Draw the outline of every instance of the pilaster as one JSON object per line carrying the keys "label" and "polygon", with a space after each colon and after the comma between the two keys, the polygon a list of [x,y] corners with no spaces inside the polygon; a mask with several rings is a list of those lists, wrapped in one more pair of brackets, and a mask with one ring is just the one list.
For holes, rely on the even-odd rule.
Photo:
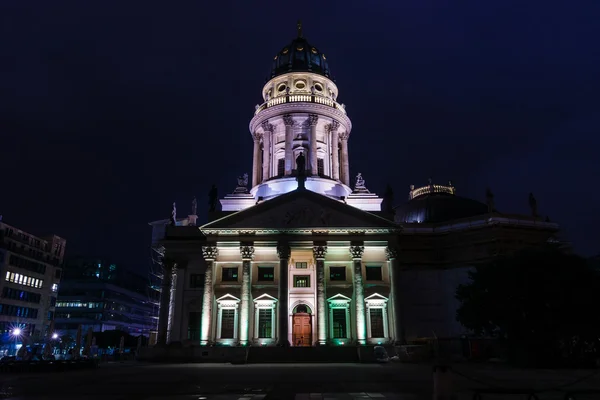
{"label": "pilaster", "polygon": [[249,345],[249,320],[251,301],[251,263],[254,256],[254,246],[250,245],[240,245],[240,251],[242,258],[242,279],[241,294],[239,327],[240,329],[239,333],[240,345],[245,346]]}
{"label": "pilaster", "polygon": [[289,340],[289,321],[288,298],[288,276],[289,260],[291,253],[290,247],[287,243],[283,242],[278,244],[277,249],[279,260],[278,300],[278,328],[277,345],[280,346],[287,347],[290,345]]}
{"label": "pilaster", "polygon": [[170,305],[173,271],[175,264],[172,259],[164,258],[162,266],[162,274],[163,276],[161,284],[161,292],[159,308],[159,316],[157,338],[156,346],[165,346],[167,343],[169,320]]}
{"label": "pilaster", "polygon": [[350,186],[349,162],[348,145],[348,140],[349,136],[348,132],[342,132],[339,136],[341,143],[341,180],[345,185]]}
{"label": "pilaster", "polygon": [[405,344],[404,327],[402,321],[403,315],[401,307],[402,307],[400,298],[399,287],[398,252],[397,248],[390,246],[386,247],[386,254],[389,266],[391,292],[392,306],[392,314],[395,344]]}
{"label": "pilaster", "polygon": [[313,248],[313,252],[316,262],[317,272],[316,270],[317,282],[317,307],[318,329],[317,336],[318,334],[318,345],[325,345],[327,340],[327,310],[326,295],[325,272],[325,257],[327,250],[327,246],[319,245],[315,245]]}
{"label": "pilaster", "polygon": [[292,174],[294,162],[292,150],[293,132],[294,120],[291,115],[284,115],[283,119],[285,126],[285,175],[288,176]]}
{"label": "pilaster", "polygon": [[273,125],[266,121],[262,123],[262,127],[264,132],[263,137],[263,155],[262,164],[263,168],[262,181],[264,182],[270,178],[271,164],[271,137],[274,129]]}
{"label": "pilaster", "polygon": [[362,273],[362,257],[364,250],[364,246],[360,245],[352,245],[350,248],[350,254],[353,261],[353,273],[354,295],[356,314],[356,336],[359,345],[366,345],[366,317],[365,312],[364,289]]}
{"label": "pilaster", "polygon": [[260,158],[260,143],[264,135],[256,131],[253,135],[253,141],[254,145],[253,150],[253,163],[252,184],[252,188],[260,183],[261,165]]}
{"label": "pilaster", "polygon": [[315,176],[318,175],[317,150],[317,132],[316,128],[319,117],[315,114],[311,114],[308,119],[308,123],[310,127],[310,157],[311,175]]}
{"label": "pilaster", "polygon": [[204,286],[201,323],[200,345],[207,345],[211,343],[212,339],[210,334],[211,332],[213,313],[213,299],[214,295],[213,280],[213,273],[214,263],[218,255],[218,248],[215,246],[202,246],[203,256],[206,261],[206,268],[204,280]]}

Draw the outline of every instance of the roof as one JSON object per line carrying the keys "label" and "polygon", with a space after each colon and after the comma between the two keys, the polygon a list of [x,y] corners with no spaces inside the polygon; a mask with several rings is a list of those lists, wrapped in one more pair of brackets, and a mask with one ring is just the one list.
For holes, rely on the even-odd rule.
{"label": "roof", "polygon": [[291,72],[310,72],[319,74],[333,80],[326,56],[304,38],[302,37],[300,32],[298,37],[285,46],[274,56],[271,70],[270,79],[283,74]]}
{"label": "roof", "polygon": [[401,223],[437,223],[446,222],[458,219],[471,217],[488,213],[488,206],[478,201],[448,193],[428,193],[414,198],[403,204],[395,208],[396,214],[396,222]]}

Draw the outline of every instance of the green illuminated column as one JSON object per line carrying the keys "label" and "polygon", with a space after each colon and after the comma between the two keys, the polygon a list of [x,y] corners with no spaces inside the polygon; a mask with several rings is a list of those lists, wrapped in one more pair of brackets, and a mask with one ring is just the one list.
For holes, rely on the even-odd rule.
{"label": "green illuminated column", "polygon": [[386,249],[386,253],[389,263],[389,269],[391,289],[392,307],[392,315],[394,331],[395,344],[404,344],[405,342],[403,328],[401,321],[402,319],[401,305],[398,278],[399,280],[398,258],[397,260],[398,253],[397,249],[389,245]]}
{"label": "green illuminated column", "polygon": [[314,246],[313,249],[314,256],[316,260],[317,274],[317,307],[318,329],[318,341],[319,345],[325,345],[327,340],[327,312],[326,295],[325,272],[325,268],[324,261],[327,250],[327,246]]}
{"label": "green illuminated column", "polygon": [[251,264],[254,254],[254,246],[250,245],[242,245],[240,248],[242,259],[242,276],[241,297],[239,325],[240,329],[239,333],[240,345],[245,346],[249,345],[249,320],[251,300]]}
{"label": "green illuminated column", "polygon": [[364,246],[360,245],[352,245],[350,248],[350,252],[353,262],[353,273],[354,293],[354,297],[356,313],[356,336],[359,345],[366,345],[366,317],[365,312],[364,291],[362,271],[362,257],[364,250]]}
{"label": "green illuminated column", "polygon": [[277,246],[277,250],[279,258],[279,268],[278,291],[278,338],[277,345],[280,346],[287,347],[290,345],[288,337],[289,335],[288,326],[289,322],[288,299],[288,264],[291,251],[289,245],[286,243],[281,243]]}
{"label": "green illuminated column", "polygon": [[204,246],[202,249],[204,257],[206,261],[206,269],[205,273],[201,323],[200,344],[206,346],[212,341],[210,336],[213,313],[213,274],[214,262],[216,259],[218,254],[218,250],[216,246]]}

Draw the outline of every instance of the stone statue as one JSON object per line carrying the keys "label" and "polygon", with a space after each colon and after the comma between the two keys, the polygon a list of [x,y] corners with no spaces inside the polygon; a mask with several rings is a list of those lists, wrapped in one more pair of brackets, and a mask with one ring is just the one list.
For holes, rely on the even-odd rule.
{"label": "stone statue", "polygon": [[247,188],[248,184],[248,175],[249,174],[245,173],[243,175],[237,178],[238,182],[238,187],[240,187]]}
{"label": "stone statue", "polygon": [[191,214],[192,215],[197,215],[197,201],[195,196],[192,201]]}
{"label": "stone statue", "polygon": [[492,213],[494,210],[495,209],[494,204],[494,196],[490,188],[487,188],[486,191],[486,203],[488,207],[488,213]]}
{"label": "stone statue", "polygon": [[172,207],[171,217],[170,224],[174,226],[176,226],[177,217],[176,216],[176,204],[177,203],[173,202]]}
{"label": "stone statue", "polygon": [[302,152],[300,152],[300,153],[296,159],[297,169],[298,176],[299,175],[304,175],[306,170],[306,159]]}
{"label": "stone statue", "polygon": [[217,202],[218,198],[218,190],[215,184],[213,184],[208,194],[209,200],[209,212],[213,212],[216,211]]}
{"label": "stone statue", "polygon": [[538,215],[537,210],[538,212],[537,206],[537,202],[532,192],[529,195],[529,204],[532,214],[533,217],[537,217]]}
{"label": "stone statue", "polygon": [[365,186],[365,182],[364,178],[363,178],[361,173],[359,172],[357,175],[356,179],[355,188],[364,188]]}

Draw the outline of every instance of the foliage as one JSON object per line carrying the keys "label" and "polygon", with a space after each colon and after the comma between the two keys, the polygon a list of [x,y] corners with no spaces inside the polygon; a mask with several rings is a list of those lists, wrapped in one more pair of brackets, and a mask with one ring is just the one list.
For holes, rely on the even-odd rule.
{"label": "foliage", "polygon": [[457,320],[479,335],[494,336],[507,339],[513,355],[527,356],[529,360],[543,363],[560,358],[581,358],[596,350],[600,333],[600,318],[593,305],[600,304],[600,278],[597,272],[589,268],[585,260],[578,256],[564,253],[554,246],[526,250],[507,257],[499,258],[489,265],[482,266],[470,273],[471,283],[457,287],[456,298],[462,303],[457,312]]}

